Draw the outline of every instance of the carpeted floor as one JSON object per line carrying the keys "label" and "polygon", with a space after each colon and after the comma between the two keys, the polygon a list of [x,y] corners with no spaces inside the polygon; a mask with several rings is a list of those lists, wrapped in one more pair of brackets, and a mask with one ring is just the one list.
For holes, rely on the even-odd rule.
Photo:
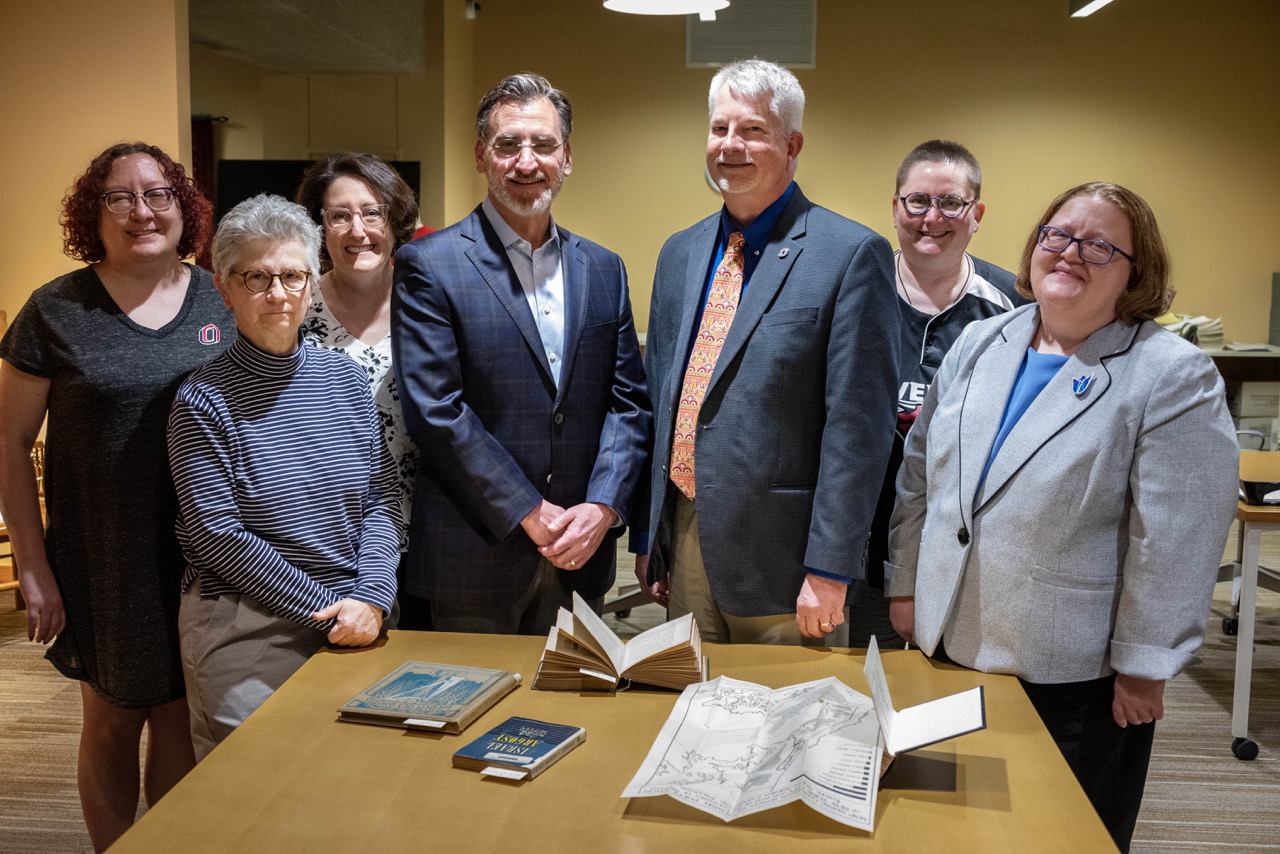
{"label": "carpeted floor", "polygon": [[[1256,761],[1240,762],[1230,752],[1230,723],[1236,640],[1222,634],[1221,619],[1229,609],[1230,583],[1219,584],[1210,629],[1199,663],[1171,682],[1166,693],[1166,718],[1157,729],[1154,754],[1133,850],[1137,854],[1280,851],[1280,595],[1262,591],[1258,613],[1250,734],[1262,749]],[[12,592],[0,593],[0,851],[4,854],[68,854],[92,851],[81,819],[75,784],[75,761],[79,727],[79,698],[76,684],[62,678],[43,659],[41,649],[25,641],[25,613],[15,612]],[[663,612],[654,605],[634,609],[626,620],[609,619],[621,636],[628,637],[662,620]],[[1280,567],[1280,538],[1264,538],[1263,563]],[[618,572],[622,581],[631,579],[629,564]]]}

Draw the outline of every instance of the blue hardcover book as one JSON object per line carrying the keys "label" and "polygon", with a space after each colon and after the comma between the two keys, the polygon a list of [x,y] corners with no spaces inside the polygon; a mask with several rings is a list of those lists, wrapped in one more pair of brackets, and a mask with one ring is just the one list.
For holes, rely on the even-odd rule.
{"label": "blue hardcover book", "polygon": [[453,766],[480,771],[486,775],[520,780],[533,778],[585,740],[585,728],[549,723],[521,717],[511,717],[482,736],[455,752],[453,756]]}

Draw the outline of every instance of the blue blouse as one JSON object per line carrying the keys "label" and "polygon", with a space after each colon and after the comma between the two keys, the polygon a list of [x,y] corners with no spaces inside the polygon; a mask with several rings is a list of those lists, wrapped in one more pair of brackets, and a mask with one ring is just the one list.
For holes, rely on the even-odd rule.
{"label": "blue blouse", "polygon": [[1054,354],[1042,354],[1028,347],[1007,401],[1000,425],[975,492],[975,497],[980,494],[990,468],[1008,435],[1033,402],[1068,360],[1070,356]]}

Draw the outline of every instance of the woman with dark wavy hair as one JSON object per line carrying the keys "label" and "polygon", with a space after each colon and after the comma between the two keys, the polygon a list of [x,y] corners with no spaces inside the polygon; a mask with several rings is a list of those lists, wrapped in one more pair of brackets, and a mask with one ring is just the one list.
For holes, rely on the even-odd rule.
{"label": "woman with dark wavy hair", "polygon": [[[406,428],[392,366],[390,327],[393,252],[414,238],[418,206],[412,190],[390,165],[372,154],[342,153],[319,159],[308,168],[295,198],[323,228],[321,259],[323,274],[315,286],[303,328],[309,343],[344,353],[365,370],[380,419],[384,439],[396,464],[401,509],[400,552],[406,553],[411,494],[419,456]],[[421,599],[401,597],[398,629],[425,630],[431,628],[429,607]]]}
{"label": "woman with dark wavy hair", "polygon": [[[166,455],[166,422],[175,391],[186,374],[224,350],[235,325],[206,271],[181,262],[208,243],[212,211],[182,167],[156,146],[136,142],[113,145],[95,158],[64,199],[62,221],[66,255],[87,265],[35,290],[0,343],[0,495],[28,608],[28,638],[52,646],[46,655],[61,673],[80,682],[83,714],[77,776],[84,818],[95,850],[104,850],[131,825],[137,810],[140,779],[149,804],[167,792],[194,764],[177,636],[178,590],[185,564],[174,530],[177,506]],[[47,522],[43,522],[29,453],[47,415],[45,486]],[[144,777],[139,768],[139,744],[144,725],[149,733]]]}

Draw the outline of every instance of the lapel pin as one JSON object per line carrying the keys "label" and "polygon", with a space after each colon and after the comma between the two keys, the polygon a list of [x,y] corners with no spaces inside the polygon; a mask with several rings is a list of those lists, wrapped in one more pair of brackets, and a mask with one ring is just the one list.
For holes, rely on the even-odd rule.
{"label": "lapel pin", "polygon": [[789,248],[781,248],[778,253],[778,259],[784,259],[788,256],[789,252]]}
{"label": "lapel pin", "polygon": [[1083,396],[1091,384],[1094,378],[1094,375],[1082,375],[1072,380],[1073,393],[1078,397]]}

